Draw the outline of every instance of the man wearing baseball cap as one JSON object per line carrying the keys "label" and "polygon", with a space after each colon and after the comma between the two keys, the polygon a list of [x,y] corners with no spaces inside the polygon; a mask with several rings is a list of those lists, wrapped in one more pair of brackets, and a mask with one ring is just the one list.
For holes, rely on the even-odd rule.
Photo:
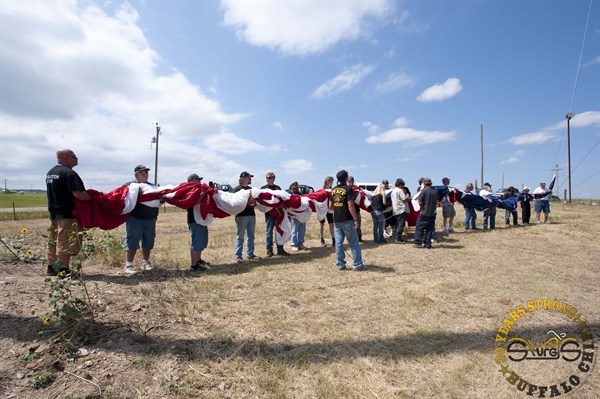
{"label": "man wearing baseball cap", "polygon": [[[208,244],[208,230],[207,226],[196,223],[194,212],[194,207],[187,209],[187,221],[191,239],[190,249],[191,259],[191,264],[190,271],[194,272],[207,270],[209,264],[202,259],[202,253]],[[203,178],[194,173],[189,175],[187,179],[188,183],[196,183],[200,184]]]}
{"label": "man wearing baseball cap", "polygon": [[421,211],[418,217],[415,230],[415,235],[414,248],[421,248],[424,239],[425,248],[432,248],[432,236],[434,228],[436,216],[436,210],[438,199],[438,191],[432,188],[432,180],[429,178],[424,178],[423,183],[424,187],[421,191],[418,198],[419,205],[421,206]]}
{"label": "man wearing baseball cap", "polygon": [[[444,230],[442,231],[446,234],[453,233],[454,231],[453,226],[452,228],[454,218],[456,215],[456,213],[453,202],[451,200],[449,193],[448,193],[441,199],[440,203],[442,207],[443,221]],[[450,183],[450,179],[447,177],[443,177],[442,182],[443,186],[448,187]]]}
{"label": "man wearing baseball cap", "polygon": [[542,181],[538,187],[534,190],[533,195],[535,199],[534,205],[534,209],[536,217],[537,222],[540,223],[541,222],[540,218],[542,211],[544,214],[544,219],[543,223],[547,223],[550,211],[550,205],[549,200],[552,192],[546,189],[546,183]]}
{"label": "man wearing baseball cap", "polygon": [[[243,250],[244,237],[247,233],[246,246],[246,252],[248,260],[260,260],[260,258],[254,254],[254,243],[256,220],[254,208],[253,206],[248,206],[241,212],[236,215],[235,219],[237,227],[236,236],[236,262],[240,263],[243,262],[242,254]],[[249,190],[253,187],[250,186],[253,175],[246,171],[245,171],[240,174],[239,183],[232,191],[234,193],[243,190]]]}
{"label": "man wearing baseball cap", "polygon": [[[142,270],[149,270],[153,269],[153,265],[149,258],[154,245],[156,232],[156,224],[159,208],[154,207],[150,207],[138,202],[135,207],[130,213],[125,225],[125,239],[126,261],[124,271],[127,274],[136,274],[137,272],[134,267],[133,262],[137,251],[141,246],[143,255]],[[134,169],[135,180],[127,183],[125,185],[135,183],[139,184],[139,194],[141,194],[154,184],[148,183],[148,173],[150,169],[143,165],[137,165]]]}

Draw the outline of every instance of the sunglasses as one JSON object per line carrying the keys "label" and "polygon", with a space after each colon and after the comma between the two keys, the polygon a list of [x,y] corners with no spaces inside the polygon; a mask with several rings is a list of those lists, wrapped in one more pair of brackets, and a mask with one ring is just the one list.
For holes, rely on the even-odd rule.
{"label": "sunglasses", "polygon": [[275,176],[265,176],[267,177],[265,178],[270,180],[271,179],[275,179]]}

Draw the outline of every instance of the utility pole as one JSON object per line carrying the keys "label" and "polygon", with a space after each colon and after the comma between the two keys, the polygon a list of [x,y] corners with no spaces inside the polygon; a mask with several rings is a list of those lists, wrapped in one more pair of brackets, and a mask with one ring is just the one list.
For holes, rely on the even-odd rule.
{"label": "utility pole", "polygon": [[571,161],[570,140],[570,121],[575,115],[570,112],[566,114],[566,115],[568,131],[568,189],[569,193],[568,197],[569,205],[571,202],[572,197],[571,184]]}
{"label": "utility pole", "polygon": [[555,164],[555,168],[550,170],[553,171],[556,176],[556,180],[555,185],[556,183],[556,188],[555,192],[558,193],[559,193],[559,173],[558,175],[559,170],[563,170],[561,169],[559,169],[558,164]]}
{"label": "utility pole", "polygon": [[156,136],[153,137],[151,143],[156,144],[155,153],[155,169],[154,184],[158,186],[157,173],[158,175],[158,156],[159,144],[160,128],[157,122],[156,124]]}
{"label": "utility pole", "polygon": [[481,160],[480,181],[483,186],[484,183],[484,161],[483,142],[483,124],[481,124],[480,127],[480,146]]}

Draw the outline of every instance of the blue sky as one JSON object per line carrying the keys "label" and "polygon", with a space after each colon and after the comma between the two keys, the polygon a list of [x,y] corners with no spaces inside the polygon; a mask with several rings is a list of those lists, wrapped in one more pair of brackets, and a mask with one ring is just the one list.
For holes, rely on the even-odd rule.
{"label": "blue sky", "polygon": [[134,165],[147,164],[154,176],[155,122],[160,124],[158,181],[161,185],[182,183],[190,172],[198,173],[208,180],[237,184],[239,173],[246,170],[255,175],[253,186],[263,185],[265,171],[273,170],[282,188],[294,181],[320,188],[325,177],[345,168],[361,183],[402,177],[412,189],[421,175],[431,177],[436,184],[446,175],[457,188],[480,177],[480,125],[484,131],[484,179],[497,188],[510,185],[536,187],[541,179],[549,182],[558,163],[560,196],[567,187],[567,134],[565,114],[571,111],[571,158],[573,197],[600,199],[600,3],[587,0],[541,1],[252,1],[32,2],[1,1],[0,179],[10,188],[44,188],[44,173],[55,163],[54,152],[60,148],[72,148],[80,158],[76,169],[88,187],[106,192],[132,179]]}

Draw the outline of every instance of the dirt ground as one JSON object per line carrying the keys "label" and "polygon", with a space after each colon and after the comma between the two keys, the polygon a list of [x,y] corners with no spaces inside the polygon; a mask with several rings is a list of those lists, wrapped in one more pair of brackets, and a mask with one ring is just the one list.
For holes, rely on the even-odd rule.
{"label": "dirt ground", "polygon": [[[84,279],[95,314],[87,342],[78,346],[79,354],[72,362],[49,347],[42,320],[49,309],[45,262],[16,262],[2,245],[0,251],[0,398],[516,398],[529,396],[501,374],[496,355],[507,347],[497,339],[503,320],[518,315],[509,335],[544,342],[555,333],[577,338],[593,356],[590,372],[577,371],[582,357],[575,362],[553,359],[509,363],[510,368],[531,384],[558,388],[560,395],[577,398],[598,398],[600,375],[596,362],[600,331],[600,206],[553,205],[549,223],[515,227],[504,227],[503,211],[498,212],[496,231],[465,232],[461,226],[464,213],[459,205],[453,234],[442,236],[440,216],[437,221],[439,241],[431,251],[398,244],[377,245],[372,242],[371,216],[363,212],[363,256],[369,272],[337,271],[332,247],[320,247],[317,221],[310,219],[307,230],[307,251],[294,252],[289,258],[277,257],[239,265],[234,262],[235,225],[233,219],[217,219],[210,227],[209,247],[202,257],[212,264],[207,272],[189,273],[189,241],[184,212],[172,211],[159,215],[156,246],[152,258],[157,268],[130,277],[122,273],[122,254],[97,254],[84,262]],[[47,220],[0,221],[0,235],[12,242],[21,236],[24,227],[36,251],[43,251]],[[558,311],[542,310],[520,315],[517,308],[539,300],[576,310],[578,322]],[[256,254],[264,258],[264,218],[257,215]],[[82,288],[73,287],[74,294],[85,298]],[[122,238],[122,227],[111,233]],[[576,385],[568,379],[574,374],[579,380]],[[586,342],[581,333],[593,335]]]}

